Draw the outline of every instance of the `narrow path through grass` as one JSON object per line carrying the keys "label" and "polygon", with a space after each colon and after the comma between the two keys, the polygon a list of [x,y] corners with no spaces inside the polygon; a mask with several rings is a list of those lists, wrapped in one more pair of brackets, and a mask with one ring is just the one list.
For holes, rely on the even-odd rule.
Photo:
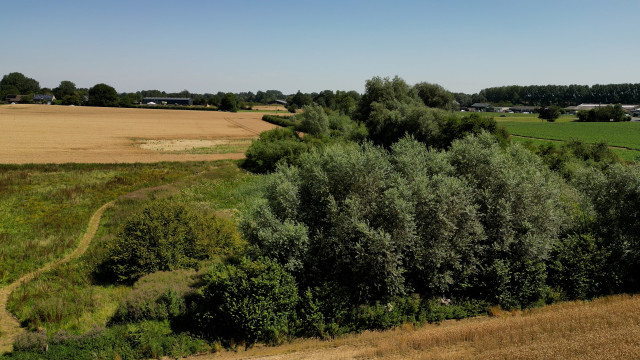
{"label": "narrow path through grass", "polygon": [[72,253],[57,261],[51,263],[41,268],[27,274],[23,276],[9,285],[0,289],[0,354],[11,351],[15,338],[24,330],[14,316],[7,311],[7,302],[10,294],[22,284],[29,281],[41,273],[61,264],[69,261],[82,255],[88,248],[97,231],[100,220],[102,215],[106,209],[114,204],[114,201],[110,201],[98,209],[91,218],[84,234],[78,245]]}

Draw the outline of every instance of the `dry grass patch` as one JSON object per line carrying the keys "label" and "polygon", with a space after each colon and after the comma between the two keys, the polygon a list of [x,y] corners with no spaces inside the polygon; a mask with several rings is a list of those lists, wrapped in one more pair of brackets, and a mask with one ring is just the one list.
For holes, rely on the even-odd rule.
{"label": "dry grass patch", "polygon": [[173,139],[167,140],[162,139],[158,140],[137,140],[136,142],[140,148],[147,150],[158,151],[166,153],[195,154],[218,154],[243,153],[247,150],[251,143],[252,139],[216,139],[212,140],[186,139]]}

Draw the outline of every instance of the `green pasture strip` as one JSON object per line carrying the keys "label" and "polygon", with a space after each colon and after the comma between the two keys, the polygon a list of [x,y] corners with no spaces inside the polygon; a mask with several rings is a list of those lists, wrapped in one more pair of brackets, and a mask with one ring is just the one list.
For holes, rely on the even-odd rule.
{"label": "green pasture strip", "polygon": [[8,306],[21,322],[32,328],[41,327],[52,333],[62,330],[77,334],[86,332],[95,326],[105,326],[113,315],[118,305],[130,290],[130,287],[102,284],[93,275],[98,265],[107,254],[109,244],[114,238],[120,228],[132,214],[141,209],[154,199],[162,198],[174,202],[184,203],[204,211],[212,211],[221,216],[232,218],[236,213],[235,209],[252,200],[262,183],[263,177],[250,174],[238,168],[236,162],[227,160],[207,163],[164,163],[168,170],[179,174],[161,183],[167,185],[129,195],[118,199],[113,207],[104,212],[97,234],[84,256],[44,273],[32,281],[23,285],[11,295]]}
{"label": "green pasture strip", "polygon": [[240,153],[244,153],[248,149],[251,144],[252,140],[250,139],[246,139],[242,140],[232,140],[225,144],[221,144],[208,147],[200,147],[187,150],[181,153],[190,154],[217,154]]}
{"label": "green pasture strip", "polygon": [[[531,143],[538,146],[543,145],[551,144],[557,147],[564,143],[564,141],[557,140],[553,140],[535,139],[522,137],[512,136],[511,138],[512,142],[524,144]],[[616,148],[611,148],[611,150],[618,154],[622,159],[628,162],[636,162],[640,160],[640,151],[635,150],[631,150]]]}
{"label": "green pasture strip", "polygon": [[565,122],[547,123],[503,122],[507,129],[512,135],[516,135],[541,139],[545,139],[566,141],[578,139],[590,143],[596,143],[604,141],[610,146],[619,147],[635,150],[640,150],[640,123],[634,122],[600,123]]}

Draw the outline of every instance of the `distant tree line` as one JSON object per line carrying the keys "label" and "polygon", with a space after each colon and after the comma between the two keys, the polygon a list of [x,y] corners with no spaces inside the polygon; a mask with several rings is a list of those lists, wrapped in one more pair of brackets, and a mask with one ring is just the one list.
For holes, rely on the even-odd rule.
{"label": "distant tree line", "polygon": [[543,85],[521,86],[516,85],[487,88],[480,91],[474,100],[485,101],[494,104],[538,106],[546,106],[555,105],[563,107],[585,103],[622,104],[631,104],[640,103],[640,83],[633,84],[629,83],[619,84],[595,85],[591,86],[585,85]]}

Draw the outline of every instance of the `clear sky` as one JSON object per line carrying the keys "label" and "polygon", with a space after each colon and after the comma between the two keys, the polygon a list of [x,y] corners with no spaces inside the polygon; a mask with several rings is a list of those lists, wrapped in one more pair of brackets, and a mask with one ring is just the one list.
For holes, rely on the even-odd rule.
{"label": "clear sky", "polygon": [[141,0],[75,1],[67,0],[47,1],[8,1],[0,10],[0,76],[16,71],[40,81],[41,87],[55,87],[63,80],[73,81],[79,87],[90,87],[98,83],[107,83],[120,92],[154,89],[176,92],[186,89],[196,93],[234,92],[276,89],[285,93],[322,91],[326,89],[364,91],[364,82],[374,76],[400,76],[411,84],[423,81],[437,83],[454,92],[474,93],[486,87],[512,85],[640,83],[640,0],[470,1],[445,0],[403,1],[359,1],[197,0],[187,1]]}

